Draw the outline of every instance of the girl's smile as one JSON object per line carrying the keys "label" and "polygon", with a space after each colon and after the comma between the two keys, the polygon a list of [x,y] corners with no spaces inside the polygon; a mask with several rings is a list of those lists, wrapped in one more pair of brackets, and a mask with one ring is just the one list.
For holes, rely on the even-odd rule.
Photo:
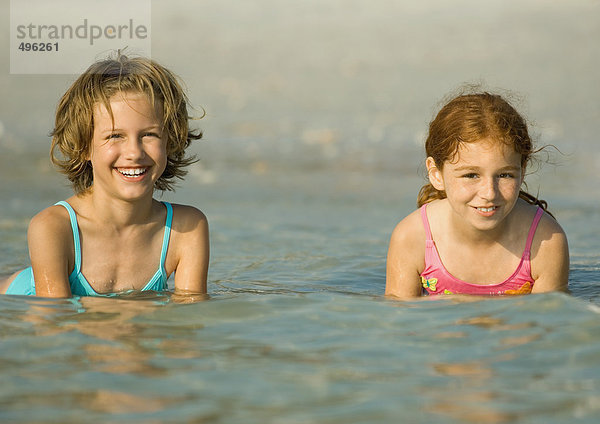
{"label": "girl's smile", "polygon": [[480,212],[481,215],[486,216],[492,216],[496,210],[498,208],[495,206],[491,206],[493,207],[479,207],[475,208]]}
{"label": "girl's smile", "polygon": [[95,192],[101,190],[116,196],[130,199],[152,194],[155,183],[165,170],[166,164],[166,144],[162,136],[162,126],[159,118],[162,114],[161,107],[154,108],[145,94],[127,92],[117,94],[110,99],[111,115],[103,104],[98,103],[94,109],[94,130],[90,156],[94,179],[93,188]]}
{"label": "girl's smile", "polygon": [[148,168],[144,167],[138,168],[117,168],[117,171],[124,177],[126,181],[139,181],[145,177]]}

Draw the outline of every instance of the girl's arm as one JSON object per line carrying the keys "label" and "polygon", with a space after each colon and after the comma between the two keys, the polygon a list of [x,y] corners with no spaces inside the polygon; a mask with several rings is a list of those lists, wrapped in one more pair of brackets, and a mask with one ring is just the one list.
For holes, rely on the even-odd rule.
{"label": "girl's arm", "polygon": [[387,257],[386,284],[385,295],[396,298],[407,299],[420,297],[422,292],[420,276],[420,269],[424,265],[425,234],[419,211],[417,210],[408,216],[397,225],[394,230],[391,237]]}
{"label": "girl's arm", "polygon": [[69,271],[73,266],[73,236],[68,213],[63,206],[52,206],[42,211],[32,218],[28,230],[28,245],[34,277],[37,296],[59,298],[63,298],[72,296],[68,279]]}
{"label": "girl's arm", "polygon": [[537,229],[532,247],[531,272],[535,282],[532,293],[538,293],[554,291],[567,291],[569,268],[569,252],[567,239],[565,234],[558,222],[548,215],[544,214]]}
{"label": "girl's arm", "polygon": [[209,232],[207,219],[203,213],[194,207],[182,205],[173,205],[174,212],[173,219],[173,230],[177,238],[176,249],[177,263],[175,269],[175,295],[191,296],[198,295],[204,296],[207,292],[207,277],[209,261]]}

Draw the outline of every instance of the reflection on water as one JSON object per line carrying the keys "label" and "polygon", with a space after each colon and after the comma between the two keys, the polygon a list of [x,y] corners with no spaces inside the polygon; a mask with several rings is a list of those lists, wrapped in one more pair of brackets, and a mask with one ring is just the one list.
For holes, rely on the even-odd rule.
{"label": "reflection on water", "polygon": [[0,298],[0,371],[6,384],[0,387],[1,419],[9,421],[25,416],[34,421],[53,415],[57,421],[88,419],[100,421],[130,419],[151,422],[209,420],[233,422],[396,422],[400,416],[408,422],[469,422],[496,423],[541,421],[551,423],[569,422],[573,417],[590,418],[600,412],[598,311],[588,309],[585,302],[560,294],[460,302],[449,300],[417,302],[393,302],[377,296],[324,293],[233,293],[221,294],[208,301],[185,305],[172,303],[163,295],[121,299],[81,299],[69,301],[51,301],[6,297]]}
{"label": "reflection on water", "polygon": [[[438,362],[431,364],[434,374],[444,377],[447,382],[428,389],[426,395],[431,398],[432,411],[443,416],[454,418],[460,422],[477,423],[500,423],[513,422],[519,418],[524,418],[529,414],[517,411],[510,411],[503,407],[504,402],[510,402],[511,394],[494,388],[496,379],[501,378],[501,373],[495,370],[495,364],[514,361],[518,361],[518,355],[510,348],[521,347],[540,339],[542,335],[538,332],[531,333],[530,329],[538,327],[532,323],[524,322],[513,324],[501,318],[485,314],[479,316],[457,319],[455,326],[476,326],[492,333],[499,339],[499,345],[489,357],[472,360],[468,356],[455,362]],[[477,349],[476,340],[468,341],[468,332],[462,331],[440,333],[435,338],[457,338],[466,343],[473,343],[470,349]]]}

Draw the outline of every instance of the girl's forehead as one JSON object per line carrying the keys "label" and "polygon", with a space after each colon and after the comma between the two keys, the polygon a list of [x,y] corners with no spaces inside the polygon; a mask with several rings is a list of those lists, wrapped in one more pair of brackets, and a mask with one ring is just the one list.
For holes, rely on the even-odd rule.
{"label": "girl's forehead", "polygon": [[108,102],[111,104],[120,102],[131,103],[136,103],[138,102],[144,104],[152,105],[152,98],[147,94],[143,92],[129,91],[120,91],[115,93],[108,97]]}
{"label": "girl's forehead", "polygon": [[141,113],[147,114],[149,111],[157,118],[162,117],[162,103],[159,101],[152,102],[152,98],[147,94],[143,92],[126,91],[124,92],[117,92],[108,98],[108,106],[104,101],[100,100],[96,101],[93,108],[93,114],[97,117],[103,115],[112,115],[120,110],[124,107],[128,107]]}
{"label": "girl's forehead", "polygon": [[470,143],[460,143],[454,156],[448,162],[451,164],[459,164],[467,162],[474,164],[481,162],[497,161],[497,162],[521,164],[521,154],[516,151],[514,147],[496,139],[489,138]]}

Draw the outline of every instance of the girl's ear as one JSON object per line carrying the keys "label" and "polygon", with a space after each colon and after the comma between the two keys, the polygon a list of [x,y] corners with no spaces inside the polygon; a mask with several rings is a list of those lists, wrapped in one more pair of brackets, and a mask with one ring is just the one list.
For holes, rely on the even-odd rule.
{"label": "girl's ear", "polygon": [[85,153],[85,157],[84,155],[83,159],[85,161],[91,162],[91,146],[89,146],[88,149],[87,153]]}
{"label": "girl's ear", "polygon": [[443,178],[442,174],[441,169],[439,169],[435,163],[434,159],[431,157],[426,158],[426,165],[428,173],[428,177],[431,184],[436,190],[441,191],[445,190]]}

